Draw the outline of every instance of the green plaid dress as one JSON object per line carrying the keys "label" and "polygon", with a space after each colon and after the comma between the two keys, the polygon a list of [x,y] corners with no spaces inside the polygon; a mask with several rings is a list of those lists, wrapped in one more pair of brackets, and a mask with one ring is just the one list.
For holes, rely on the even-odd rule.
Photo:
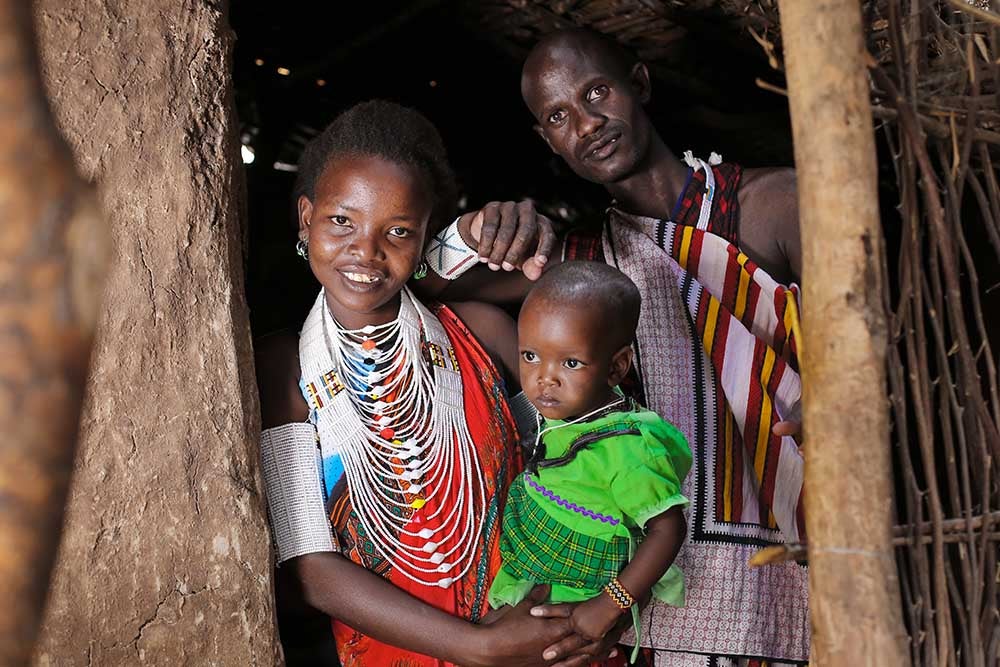
{"label": "green plaid dress", "polygon": [[[646,521],[677,505],[685,506],[689,500],[681,494],[681,485],[691,465],[691,453],[681,432],[651,411],[640,409],[615,412],[578,424],[547,420],[542,428],[559,427],[543,435],[545,456],[536,473],[526,472],[516,478],[510,488],[504,514],[500,546],[503,563],[491,587],[488,600],[493,607],[520,602],[536,583],[552,584],[550,602],[577,602],[599,595],[603,586],[624,568],[642,537]],[[653,590],[655,597],[680,607],[684,601],[683,574],[673,565]],[[553,461],[566,455],[573,443],[581,440],[589,443],[565,464],[552,465]]]}

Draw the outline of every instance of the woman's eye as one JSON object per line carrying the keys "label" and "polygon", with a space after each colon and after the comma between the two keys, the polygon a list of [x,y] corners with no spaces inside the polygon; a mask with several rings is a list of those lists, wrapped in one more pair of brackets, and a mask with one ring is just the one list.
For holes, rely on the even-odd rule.
{"label": "woman's eye", "polygon": [[575,359],[567,359],[563,365],[567,368],[571,369],[575,369],[579,368],[583,366],[582,362]]}
{"label": "woman's eye", "polygon": [[588,91],[587,99],[591,102],[602,98],[606,96],[608,92],[608,87],[602,84],[594,87]]}
{"label": "woman's eye", "polygon": [[344,216],[338,215],[334,215],[330,219],[333,223],[338,226],[346,226],[350,224],[349,219]]}
{"label": "woman's eye", "polygon": [[560,110],[556,111],[549,115],[548,120],[549,124],[559,124],[565,119],[566,115],[565,111]]}
{"label": "woman's eye", "polygon": [[537,360],[537,356],[534,352],[528,351],[522,351],[521,355],[523,360],[528,363],[535,363]]}
{"label": "woman's eye", "polygon": [[401,238],[405,238],[411,235],[411,231],[409,229],[402,227],[394,227],[389,230],[389,234],[396,237]]}

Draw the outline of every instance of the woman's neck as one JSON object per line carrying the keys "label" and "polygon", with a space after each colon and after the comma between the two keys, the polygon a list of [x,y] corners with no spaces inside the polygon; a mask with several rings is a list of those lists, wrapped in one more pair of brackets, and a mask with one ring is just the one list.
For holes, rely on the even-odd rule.
{"label": "woman's neck", "polygon": [[376,326],[386,324],[396,319],[399,315],[401,303],[401,293],[398,293],[387,302],[375,310],[368,312],[359,312],[348,309],[333,299],[327,292],[326,302],[331,314],[340,326],[348,330],[357,330],[369,325]]}

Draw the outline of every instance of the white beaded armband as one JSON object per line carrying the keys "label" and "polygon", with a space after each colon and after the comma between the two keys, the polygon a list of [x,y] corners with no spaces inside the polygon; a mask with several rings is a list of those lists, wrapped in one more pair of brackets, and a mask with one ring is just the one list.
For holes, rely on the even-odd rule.
{"label": "white beaded armband", "polygon": [[278,563],[309,553],[338,551],[334,545],[330,522],[325,510],[322,486],[319,473],[320,460],[315,427],[309,423],[292,423],[264,430],[261,435],[261,456],[268,511]]}
{"label": "white beaded armband", "polygon": [[523,448],[530,449],[535,440],[535,436],[538,429],[538,412],[523,391],[509,399],[508,403],[520,435]]}
{"label": "white beaded armband", "polygon": [[461,236],[458,229],[458,218],[453,223],[434,236],[431,240],[425,254],[425,258],[429,266],[436,274],[448,280],[454,280],[477,264],[478,256],[477,250],[469,248]]}

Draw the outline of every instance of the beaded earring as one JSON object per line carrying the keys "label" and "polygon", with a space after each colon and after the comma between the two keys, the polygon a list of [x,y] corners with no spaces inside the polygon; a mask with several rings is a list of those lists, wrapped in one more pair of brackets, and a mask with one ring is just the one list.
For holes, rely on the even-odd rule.
{"label": "beaded earring", "polygon": [[422,259],[418,265],[412,276],[414,280],[421,280],[427,276],[428,270],[428,265],[426,260]]}

